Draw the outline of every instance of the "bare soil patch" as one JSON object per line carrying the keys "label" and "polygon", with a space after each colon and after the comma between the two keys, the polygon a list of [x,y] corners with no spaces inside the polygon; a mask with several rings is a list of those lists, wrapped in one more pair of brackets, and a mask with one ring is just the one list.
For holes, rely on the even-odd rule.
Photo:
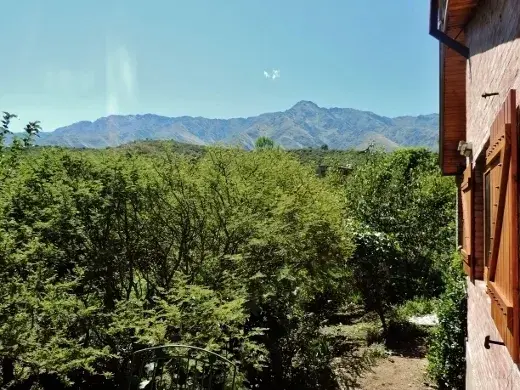
{"label": "bare soil patch", "polygon": [[361,376],[358,380],[358,389],[369,390],[375,390],[379,389],[392,390],[401,390],[405,389],[422,390],[435,388],[429,381],[427,376],[426,341],[425,337],[414,335],[412,330],[409,338],[401,336],[389,341],[390,353],[390,357],[378,359],[372,369]]}
{"label": "bare soil patch", "polygon": [[392,390],[414,389],[415,390],[431,390],[432,388],[426,379],[426,369],[427,363],[425,358],[397,356],[391,356],[391,357],[378,360],[371,372],[365,373],[362,377],[358,379],[359,389],[368,390],[375,390],[379,389]]}
{"label": "bare soil patch", "polygon": [[383,332],[380,322],[369,314],[360,314],[345,318],[338,324],[329,326],[322,330],[328,334],[343,337],[359,347],[359,353],[368,352],[372,359],[370,368],[355,373],[340,369],[336,370],[339,387],[343,390],[353,389],[364,390],[409,390],[431,390],[437,388],[429,380],[427,373],[427,341],[432,327],[414,323],[404,320],[390,321],[389,327],[386,333]]}

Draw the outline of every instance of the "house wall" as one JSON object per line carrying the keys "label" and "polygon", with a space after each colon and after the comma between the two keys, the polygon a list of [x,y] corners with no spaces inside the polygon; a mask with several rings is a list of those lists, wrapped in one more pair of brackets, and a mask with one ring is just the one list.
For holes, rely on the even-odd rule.
{"label": "house wall", "polygon": [[476,280],[475,285],[468,280],[468,337],[466,348],[467,369],[466,374],[466,389],[501,390],[520,389],[520,370],[513,362],[506,347],[502,345],[491,344],[489,349],[485,348],[484,343],[486,336],[490,336],[490,341],[502,341],[490,314],[491,301],[485,290],[485,282]]}
{"label": "house wall", "polygon": [[[470,50],[470,58],[467,63],[466,80],[466,141],[473,143],[473,157],[474,174],[481,174],[482,169],[476,158],[481,157],[489,136],[491,126],[507,96],[507,92],[511,89],[520,90],[520,0],[481,0],[475,11],[475,15],[466,28],[466,43]],[[491,301],[485,290],[485,282],[478,280],[473,284],[468,279],[468,318],[467,365],[467,389],[494,389],[499,390],[520,389],[520,369],[513,362],[505,346],[491,344],[489,349],[484,348],[484,342],[487,335],[494,341],[502,341],[491,316]],[[480,267],[483,262],[483,236],[481,231],[475,231],[475,252],[482,252],[477,258]],[[478,194],[475,200],[476,226],[482,225],[482,204]],[[498,96],[483,98],[481,94],[499,92]],[[475,185],[482,191],[482,181]]]}
{"label": "house wall", "polygon": [[[470,50],[470,56],[466,72],[466,103],[467,133],[466,140],[473,143],[475,157],[479,156],[489,135],[490,128],[495,117],[509,90],[514,89],[520,90],[520,4],[518,0],[481,0],[475,11],[475,15],[468,25],[466,31],[466,43]],[[483,98],[481,94],[499,92],[498,96]]]}

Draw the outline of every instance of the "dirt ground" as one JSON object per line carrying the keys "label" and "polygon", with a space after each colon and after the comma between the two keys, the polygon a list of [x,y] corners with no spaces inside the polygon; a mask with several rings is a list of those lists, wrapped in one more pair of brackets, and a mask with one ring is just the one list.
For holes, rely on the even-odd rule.
{"label": "dirt ground", "polygon": [[427,362],[424,357],[413,357],[391,356],[391,357],[380,359],[370,372],[365,373],[358,381],[360,386],[359,389],[368,390],[375,390],[379,389],[392,390],[404,390],[408,389],[419,390],[433,389],[426,380],[425,375]]}
{"label": "dirt ground", "polygon": [[380,325],[371,318],[356,319],[349,324],[333,326],[326,329],[328,334],[344,337],[360,347],[359,352],[373,352],[372,367],[368,371],[362,370],[356,373],[356,368],[347,364],[352,362],[346,358],[345,365],[338,364],[336,373],[339,387],[343,390],[351,389],[364,390],[431,390],[437,388],[429,380],[427,376],[427,342],[431,328],[406,322],[396,322],[388,329],[386,338],[382,339]]}
{"label": "dirt ground", "polygon": [[357,381],[360,386],[359,389],[366,390],[376,390],[380,389],[389,390],[430,390],[436,387],[429,382],[426,373],[427,365],[426,352],[427,354],[426,338],[417,334],[414,335],[413,331],[407,334],[405,330],[403,335],[397,334],[395,339],[389,342],[388,349],[390,352],[390,356],[378,359],[370,371],[363,374]]}

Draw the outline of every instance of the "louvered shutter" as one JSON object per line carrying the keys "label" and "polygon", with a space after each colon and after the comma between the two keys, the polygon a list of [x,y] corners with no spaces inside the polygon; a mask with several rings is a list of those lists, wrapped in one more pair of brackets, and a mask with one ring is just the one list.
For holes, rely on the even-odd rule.
{"label": "louvered shutter", "polygon": [[485,217],[489,227],[489,241],[485,246],[489,252],[485,254],[488,259],[485,269],[488,293],[491,298],[491,314],[499,332],[514,361],[519,362],[519,350],[518,281],[518,187],[517,180],[518,162],[517,157],[518,153],[516,93],[513,89],[508,95],[507,99],[496,118],[491,129],[489,146],[486,152],[486,166],[485,179],[487,187],[485,194],[486,210],[489,214]]}
{"label": "louvered shutter", "polygon": [[461,244],[462,247],[461,252],[463,259],[464,272],[473,280],[472,263],[473,231],[473,206],[472,175],[471,165],[470,162],[464,172],[462,182],[460,188],[461,196],[460,196],[462,212],[462,227],[461,231],[462,235]]}

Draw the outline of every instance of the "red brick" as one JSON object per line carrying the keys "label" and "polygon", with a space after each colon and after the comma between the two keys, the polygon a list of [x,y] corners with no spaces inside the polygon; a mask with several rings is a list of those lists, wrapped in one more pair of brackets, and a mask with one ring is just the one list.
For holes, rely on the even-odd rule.
{"label": "red brick", "polygon": [[[474,157],[478,156],[483,149],[492,123],[509,90],[514,89],[520,90],[520,2],[516,0],[481,0],[476,10],[474,17],[467,27],[466,36],[466,41],[471,53],[466,72],[466,91],[467,141],[473,143]],[[484,98],[480,95],[485,93],[498,92],[499,96]]]}
{"label": "red brick", "polygon": [[[490,128],[510,89],[520,90],[520,0],[480,0],[473,18],[465,29],[466,43],[470,50],[466,76],[466,141],[473,143],[473,164],[476,176],[482,175],[477,159],[481,154],[489,137]],[[485,282],[477,280],[474,285],[468,281],[468,336],[466,357],[467,361],[467,389],[486,389],[493,390],[520,389],[520,370],[513,362],[505,346],[491,344],[489,349],[485,349],[484,342],[486,336],[495,341],[502,341],[490,314],[491,302],[485,291]],[[481,194],[476,192],[474,200],[475,210],[475,257],[478,273],[482,272],[483,260],[483,206]],[[480,177],[475,183],[475,191],[482,191],[482,182]],[[498,96],[483,98],[481,94],[499,92]]]}
{"label": "red brick", "polygon": [[466,346],[467,371],[466,376],[466,389],[497,390],[520,389],[520,372],[518,368],[513,362],[505,346],[490,344],[489,350],[484,347],[485,336],[490,336],[490,340],[502,342],[501,338],[490,315],[490,300],[485,291],[485,282],[476,280],[475,285],[468,281],[468,338]]}

